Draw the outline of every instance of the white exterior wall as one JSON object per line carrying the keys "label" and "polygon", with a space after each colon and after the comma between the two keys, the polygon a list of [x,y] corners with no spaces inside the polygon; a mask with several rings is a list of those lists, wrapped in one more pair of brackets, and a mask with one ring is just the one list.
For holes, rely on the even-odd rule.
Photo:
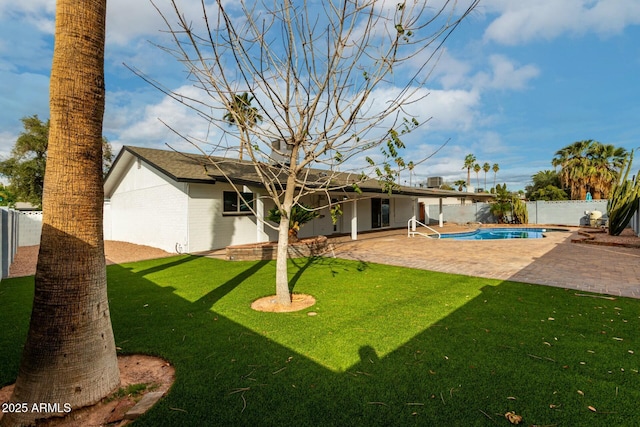
{"label": "white exterior wall", "polygon": [[[256,218],[252,215],[223,215],[223,191],[234,191],[231,185],[223,183],[217,183],[213,185],[207,184],[189,184],[189,209],[188,221],[189,237],[189,252],[196,252],[222,248],[231,245],[237,245],[269,240],[266,226],[264,232],[258,232]],[[258,194],[257,190],[249,188],[254,194]],[[260,206],[256,202],[256,207]]]}
{"label": "white exterior wall", "polygon": [[367,198],[362,199],[358,200],[357,213],[357,232],[367,231],[372,229],[371,212],[371,199]]}
{"label": "white exterior wall", "polygon": [[390,209],[390,227],[395,228],[402,227],[406,227],[408,220],[414,215],[418,215],[415,206],[416,202],[412,197],[400,197],[390,199],[391,204]]}
{"label": "white exterior wall", "polygon": [[[319,216],[310,222],[304,225],[300,230],[298,234],[299,237],[303,238],[322,235],[329,236],[335,233],[339,233],[340,231],[337,227],[340,221],[336,224],[336,231],[334,231],[334,225],[331,218],[331,214],[329,208],[327,207],[319,211]],[[307,200],[302,203],[312,206],[315,205]],[[328,202],[323,197],[319,203],[325,204]]]}
{"label": "white exterior wall", "polygon": [[113,193],[110,200],[110,236],[111,240],[128,242],[160,248],[168,252],[188,251],[187,216],[188,198],[186,192],[187,184],[173,182],[149,167],[143,162],[134,161]]}
{"label": "white exterior wall", "polygon": [[[445,197],[444,197],[442,199],[443,205],[471,205],[475,202],[470,198]],[[422,197],[418,200],[426,205],[439,205],[441,199],[436,197],[430,198],[422,198]]]}
{"label": "white exterior wall", "polygon": [[111,219],[111,206],[110,201],[105,201],[103,205],[103,240],[113,240],[111,233],[112,228]]}

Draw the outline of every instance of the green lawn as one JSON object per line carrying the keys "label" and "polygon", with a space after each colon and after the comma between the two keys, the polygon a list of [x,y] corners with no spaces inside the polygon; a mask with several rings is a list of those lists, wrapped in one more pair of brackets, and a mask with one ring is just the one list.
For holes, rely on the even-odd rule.
{"label": "green lawn", "polygon": [[[626,298],[608,299],[576,295],[576,291],[334,259],[298,260],[291,262],[290,275],[294,292],[313,294],[318,304],[298,313],[279,314],[254,312],[249,306],[254,299],[274,293],[275,262],[230,262],[186,256],[108,267],[110,301],[116,344],[123,353],[146,353],[167,358],[176,368],[177,380],[167,397],[135,424],[153,426],[226,425],[316,426],[381,425],[470,426],[510,425],[502,414],[511,410],[525,417],[522,425],[555,426],[587,426],[640,425],[640,335],[640,301]],[[14,381],[28,324],[33,277],[0,281],[0,386]]]}

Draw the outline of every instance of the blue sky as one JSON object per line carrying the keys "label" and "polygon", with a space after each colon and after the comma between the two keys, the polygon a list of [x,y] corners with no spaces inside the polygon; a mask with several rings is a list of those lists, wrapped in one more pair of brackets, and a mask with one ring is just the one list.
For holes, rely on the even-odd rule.
{"label": "blue sky", "polygon": [[[404,155],[405,159],[421,159],[448,140],[446,147],[416,169],[415,182],[430,176],[442,176],[449,182],[467,177],[462,167],[465,155],[473,152],[479,163],[499,163],[498,182],[505,182],[511,190],[523,189],[537,171],[552,168],[550,162],[557,150],[578,140],[591,139],[632,149],[640,145],[640,0],[540,0],[533,2],[506,0],[481,0],[480,5],[447,42],[445,52],[428,84],[430,93],[424,108],[425,118],[432,117],[428,125],[412,136]],[[184,85],[182,67],[147,42],[158,38],[164,26],[149,1],[108,0],[106,63],[107,104],[103,131],[117,151],[123,144],[163,148],[167,142],[176,148],[188,150],[158,119],[171,121],[183,129],[207,131],[202,121],[131,73],[122,63],[139,68],[154,75],[172,89]],[[0,157],[8,154],[22,128],[20,118],[35,114],[48,119],[48,79],[52,57],[55,0],[0,0]],[[197,1],[183,1],[185,11],[195,18],[201,16]],[[487,181],[494,181],[492,172]]]}

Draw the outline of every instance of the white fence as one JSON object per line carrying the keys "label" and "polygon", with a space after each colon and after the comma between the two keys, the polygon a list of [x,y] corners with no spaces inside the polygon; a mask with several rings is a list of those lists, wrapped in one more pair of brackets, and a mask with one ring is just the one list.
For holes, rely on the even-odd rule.
{"label": "white fence", "polygon": [[39,245],[42,226],[42,211],[36,211],[34,212],[20,212],[18,216],[19,220],[18,233],[18,246],[28,246]]}
{"label": "white fence", "polygon": [[13,210],[2,208],[0,211],[0,270],[2,278],[8,277],[10,266],[13,260],[18,247],[18,235],[19,213]]}
{"label": "white fence", "polygon": [[14,260],[15,254],[19,246],[30,246],[39,244],[42,225],[42,212],[20,212],[6,208],[0,208],[0,272],[2,278],[6,278],[9,274],[11,264]]}

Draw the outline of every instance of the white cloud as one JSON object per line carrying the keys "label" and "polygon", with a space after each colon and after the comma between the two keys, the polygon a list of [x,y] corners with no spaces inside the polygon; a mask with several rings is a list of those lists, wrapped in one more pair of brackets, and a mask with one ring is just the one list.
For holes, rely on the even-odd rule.
{"label": "white cloud", "polygon": [[18,14],[22,14],[30,16],[35,16],[47,14],[52,16],[55,11],[55,0],[25,0],[21,1],[9,0],[0,0],[0,15]]}
{"label": "white cloud", "polygon": [[534,65],[530,64],[520,66],[512,61],[508,58],[502,55],[495,54],[489,57],[489,64],[491,67],[491,73],[480,72],[475,75],[473,79],[475,87],[484,89],[488,88],[506,90],[521,90],[527,87],[528,83],[531,79],[536,78],[540,73],[539,69]]}
{"label": "white cloud", "polygon": [[482,4],[490,15],[496,13],[500,15],[487,28],[484,35],[485,41],[492,41],[507,45],[515,45],[535,40],[551,40],[563,34],[581,35],[592,32],[604,36],[615,34],[622,32],[626,26],[640,23],[640,0],[561,0],[539,0],[535,2],[528,2],[504,0],[488,0]]}
{"label": "white cloud", "polygon": [[[216,141],[215,131],[209,128],[206,120],[198,116],[190,109],[168,96],[164,96],[155,102],[148,100],[138,101],[135,94],[122,92],[112,98],[107,105],[107,113],[105,117],[105,134],[115,134],[117,139],[110,140],[115,150],[124,145],[158,146],[169,144],[176,149],[187,151],[193,151],[193,147],[164,124],[165,123],[181,135],[200,140]],[[202,92],[191,86],[186,86],[175,89],[177,93],[197,99],[202,96]]]}
{"label": "white cloud", "polygon": [[10,132],[2,131],[0,134],[0,160],[6,159],[9,155],[18,137],[18,134],[14,134]]}

